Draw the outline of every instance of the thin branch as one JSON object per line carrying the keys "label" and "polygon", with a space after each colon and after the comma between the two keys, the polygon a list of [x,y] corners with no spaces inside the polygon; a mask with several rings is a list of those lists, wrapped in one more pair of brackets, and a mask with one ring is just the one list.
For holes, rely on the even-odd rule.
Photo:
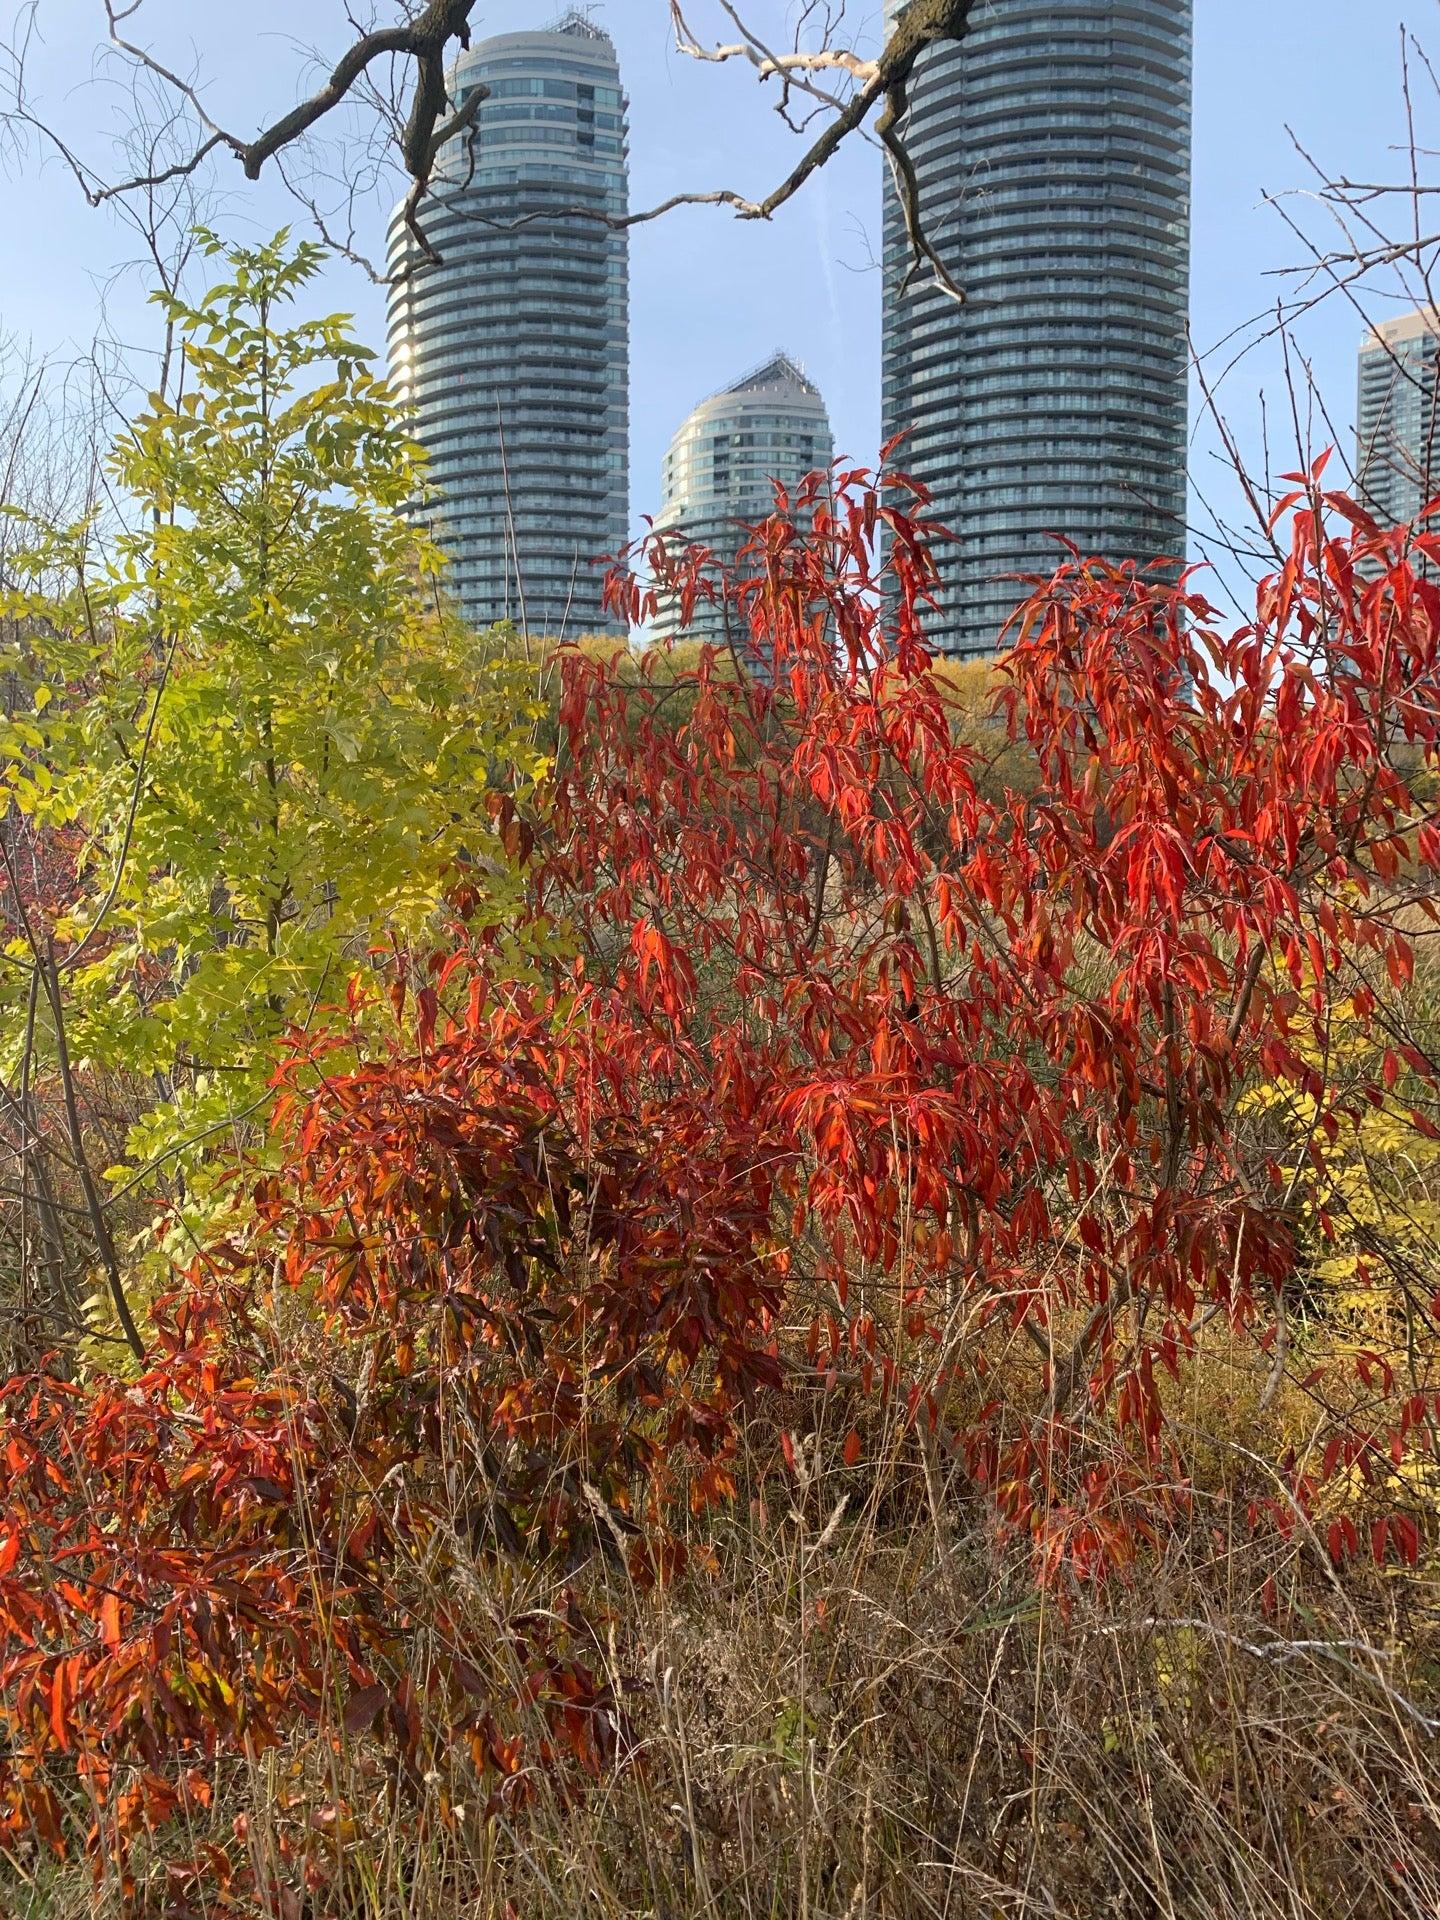
{"label": "thin branch", "polygon": [[753,66],[761,81],[779,74],[803,85],[805,76],[822,71],[842,71],[866,85],[878,76],[879,60],[864,59],[851,50],[825,47],[812,52],[795,51],[789,54],[775,54],[744,26],[734,6],[722,0],[724,10],[745,37],[739,42],[705,47],[697,40],[686,20],[679,0],[669,0],[677,51],[699,61],[719,64],[742,58]]}
{"label": "thin branch", "polygon": [[47,940],[46,953],[35,955],[55,1024],[56,1054],[71,1146],[100,1260],[104,1268],[111,1297],[126,1342],[137,1361],[145,1361],[145,1346],[128,1303],[115,1245],[85,1149],[66,1035],[59,972],[55,964],[53,943]]}

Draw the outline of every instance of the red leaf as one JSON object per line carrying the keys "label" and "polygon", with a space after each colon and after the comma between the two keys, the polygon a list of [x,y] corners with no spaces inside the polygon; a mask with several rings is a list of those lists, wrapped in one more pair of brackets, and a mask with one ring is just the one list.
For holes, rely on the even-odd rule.
{"label": "red leaf", "polygon": [[346,1707],[343,1722],[346,1733],[353,1735],[371,1727],[389,1699],[388,1689],[382,1684],[374,1684],[359,1690],[352,1695]]}

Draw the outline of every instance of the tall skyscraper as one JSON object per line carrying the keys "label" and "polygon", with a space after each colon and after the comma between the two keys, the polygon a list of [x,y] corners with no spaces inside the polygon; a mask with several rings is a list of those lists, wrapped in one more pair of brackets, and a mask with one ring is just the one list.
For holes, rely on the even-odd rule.
{"label": "tall skyscraper", "polygon": [[1440,313],[1422,309],[1383,322],[1365,337],[1359,352],[1356,473],[1358,499],[1384,526],[1414,521],[1423,505],[1440,491],[1440,444],[1437,440],[1436,391],[1440,370]]}
{"label": "tall skyscraper", "polygon": [[[686,418],[670,443],[662,468],[662,504],[654,528],[678,544],[703,543],[725,564],[733,563],[747,527],[774,511],[774,482],[791,489],[810,470],[827,468],[833,457],[833,440],[823,397],[794,360],[779,352],[729,386],[701,401]],[[717,643],[725,638],[722,610],[700,602],[686,635]],[[672,601],[660,605],[651,628],[658,638],[673,638],[679,630],[679,607]]]}
{"label": "tall skyscraper", "polygon": [[918,62],[901,131],[919,179],[922,227],[966,299],[957,304],[914,259],[894,181],[887,180],[884,228],[883,413],[886,435],[912,429],[898,462],[933,491],[932,515],[959,537],[937,553],[945,591],[927,632],[933,648],[973,656],[995,649],[1004,622],[1025,591],[1010,575],[1050,571],[1060,556],[1048,533],[1112,560],[1184,555],[1192,0],[976,0],[964,41],[930,47]]}
{"label": "tall skyscraper", "polygon": [[507,617],[551,636],[618,629],[601,608],[603,571],[591,562],[622,547],[628,531],[628,242],[625,234],[586,214],[627,209],[627,106],[612,40],[577,9],[546,31],[508,33],[481,42],[460,58],[451,77],[451,100],[461,104],[478,84],[489,88],[472,132],[449,141],[421,215],[422,229],[440,261],[427,260],[397,210],[390,227],[390,359],[393,379],[414,410],[416,437],[427,450],[439,499],[425,510],[453,562],[448,582],[468,618],[480,625]]}

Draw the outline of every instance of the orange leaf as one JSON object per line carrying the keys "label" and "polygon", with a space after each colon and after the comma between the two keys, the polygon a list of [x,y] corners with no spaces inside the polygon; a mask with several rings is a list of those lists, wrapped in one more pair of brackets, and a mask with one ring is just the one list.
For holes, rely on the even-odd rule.
{"label": "orange leaf", "polygon": [[121,1639],[120,1608],[119,1597],[113,1593],[107,1593],[103,1598],[100,1611],[100,1622],[102,1639],[106,1647],[113,1649],[119,1646]]}
{"label": "orange leaf", "polygon": [[62,1750],[68,1750],[70,1744],[66,1694],[70,1662],[61,1660],[56,1667],[51,1687],[50,1724],[56,1740]]}

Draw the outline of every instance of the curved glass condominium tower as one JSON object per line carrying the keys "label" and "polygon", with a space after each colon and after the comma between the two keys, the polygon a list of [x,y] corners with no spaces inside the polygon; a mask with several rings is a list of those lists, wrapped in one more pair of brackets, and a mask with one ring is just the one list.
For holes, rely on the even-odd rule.
{"label": "curved glass condominium tower", "polygon": [[393,380],[414,411],[416,437],[427,450],[438,499],[424,509],[453,563],[447,580],[467,617],[479,625],[508,617],[541,634],[625,630],[601,612],[602,570],[591,563],[623,545],[628,529],[628,242],[586,211],[622,214],[627,208],[627,108],[613,43],[576,10],[545,32],[514,32],[486,40],[461,57],[451,75],[451,103],[461,104],[477,85],[489,89],[472,131],[447,143],[419,221],[440,261],[427,260],[397,212],[391,221],[389,351]]}
{"label": "curved glass condominium tower", "polygon": [[937,551],[944,591],[927,633],[934,649],[975,656],[992,650],[1025,588],[1007,575],[1050,572],[1061,556],[1049,533],[1111,560],[1184,556],[1185,535],[1192,0],[975,0],[964,41],[930,47],[917,64],[902,133],[919,177],[922,226],[967,299],[959,305],[914,261],[893,179],[887,182],[884,233],[883,413],[886,435],[911,430],[896,460],[933,492],[931,515],[959,538]]}
{"label": "curved glass condominium tower", "polygon": [[1440,385],[1440,312],[1421,309],[1381,322],[1366,335],[1360,349],[1357,418],[1357,491],[1363,504],[1386,528],[1415,520],[1436,492],[1435,475],[1440,463],[1440,417],[1437,413],[1437,389]]}
{"label": "curved glass condominium tower", "polygon": [[[829,467],[834,452],[826,406],[817,388],[789,356],[778,353],[734,383],[701,401],[680,425],[665,456],[662,471],[662,504],[653,529],[681,544],[704,543],[724,565],[732,564],[749,526],[773,512],[775,482],[791,489],[810,470]],[[726,637],[723,610],[701,601],[685,633],[689,637],[719,644]],[[656,638],[673,638],[680,630],[678,605],[662,599],[651,625]]]}

